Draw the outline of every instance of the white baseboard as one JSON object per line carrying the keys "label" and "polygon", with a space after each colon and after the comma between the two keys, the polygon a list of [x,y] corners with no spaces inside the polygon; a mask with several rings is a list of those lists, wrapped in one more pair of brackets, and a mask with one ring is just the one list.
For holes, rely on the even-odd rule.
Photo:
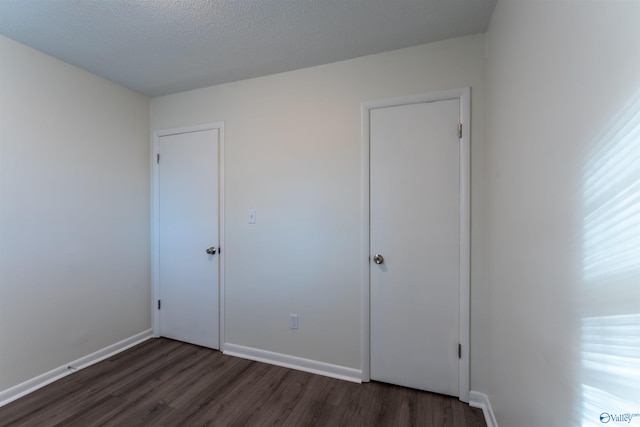
{"label": "white baseboard", "polygon": [[355,369],[346,367],[279,353],[229,343],[225,343],[223,349],[224,354],[243,358],[307,372],[339,379],[358,383],[362,382],[362,371]]}
{"label": "white baseboard", "polygon": [[110,357],[151,338],[153,330],[149,329],[83,357],[59,367],[5,390],[0,391],[0,407],[41,388],[76,371],[87,367]]}
{"label": "white baseboard", "polygon": [[488,397],[485,393],[475,391],[471,391],[470,394],[469,405],[473,407],[479,408],[483,411],[487,427],[498,427],[496,419]]}

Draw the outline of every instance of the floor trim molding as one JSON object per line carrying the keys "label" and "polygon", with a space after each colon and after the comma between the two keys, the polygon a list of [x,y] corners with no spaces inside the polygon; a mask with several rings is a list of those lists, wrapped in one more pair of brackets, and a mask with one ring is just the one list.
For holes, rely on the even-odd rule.
{"label": "floor trim molding", "polygon": [[362,371],[355,369],[304,358],[269,351],[230,343],[224,343],[224,354],[275,365],[330,377],[353,382],[360,383],[362,376]]}
{"label": "floor trim molding", "polygon": [[114,344],[59,367],[51,370],[31,379],[4,390],[0,391],[0,407],[20,398],[70,374],[99,362],[147,340],[152,338],[152,329],[148,329]]}
{"label": "floor trim molding", "polygon": [[475,391],[471,391],[470,394],[469,404],[470,406],[482,409],[485,419],[487,427],[498,427],[498,426],[491,404],[488,396],[484,393],[479,392]]}

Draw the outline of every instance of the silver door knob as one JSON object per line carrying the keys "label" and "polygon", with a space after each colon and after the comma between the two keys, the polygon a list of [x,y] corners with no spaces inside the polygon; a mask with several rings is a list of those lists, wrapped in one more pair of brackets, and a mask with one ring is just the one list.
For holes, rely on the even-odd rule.
{"label": "silver door knob", "polygon": [[216,249],[215,247],[211,247],[207,249],[206,248],[206,253],[210,255],[215,255],[216,253]]}
{"label": "silver door knob", "polygon": [[384,262],[384,257],[382,255],[378,254],[376,254],[373,258],[374,263],[377,264],[383,264]]}

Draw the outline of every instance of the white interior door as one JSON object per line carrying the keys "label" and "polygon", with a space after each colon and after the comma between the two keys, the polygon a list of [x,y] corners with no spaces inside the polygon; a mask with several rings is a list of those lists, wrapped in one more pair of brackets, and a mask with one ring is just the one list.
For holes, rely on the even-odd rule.
{"label": "white interior door", "polygon": [[184,133],[159,137],[158,189],[159,295],[161,303],[159,313],[159,329],[162,336],[212,348],[219,348],[219,175],[219,131],[215,129]]}
{"label": "white interior door", "polygon": [[[454,396],[459,396],[459,368],[458,347],[459,343],[460,189],[458,124],[460,120],[460,101],[456,99],[372,109],[370,113],[370,281],[370,369],[371,379]],[[385,258],[381,264],[376,264],[376,253]]]}

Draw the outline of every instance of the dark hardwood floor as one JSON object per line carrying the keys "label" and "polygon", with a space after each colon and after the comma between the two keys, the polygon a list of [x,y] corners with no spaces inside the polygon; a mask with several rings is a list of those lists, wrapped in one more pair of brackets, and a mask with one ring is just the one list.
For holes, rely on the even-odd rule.
{"label": "dark hardwood floor", "polygon": [[358,384],[224,355],[219,352],[167,339],[152,339],[104,361],[77,372],[0,408],[0,426],[7,426],[297,426],[394,426],[473,427],[486,426],[481,409],[472,408],[455,398],[375,382]]}

